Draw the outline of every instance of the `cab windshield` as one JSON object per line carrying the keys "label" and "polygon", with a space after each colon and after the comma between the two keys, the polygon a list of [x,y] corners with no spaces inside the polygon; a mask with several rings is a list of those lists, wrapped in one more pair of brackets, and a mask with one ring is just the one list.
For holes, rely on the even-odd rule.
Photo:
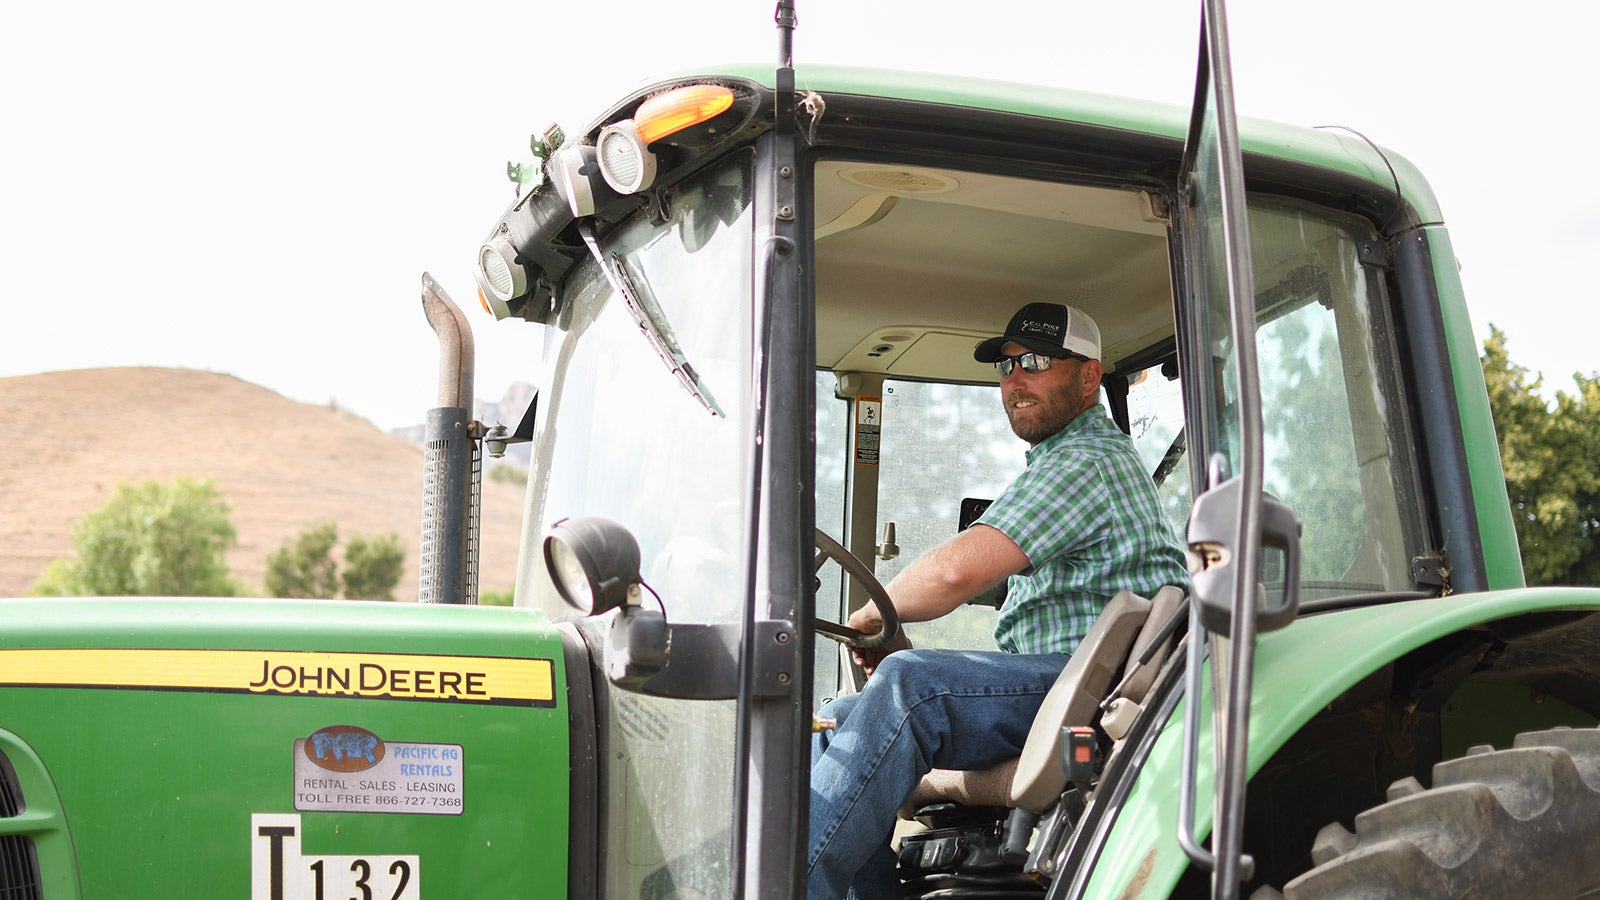
{"label": "cab windshield", "polygon": [[[744,605],[748,514],[751,249],[750,176],[747,156],[709,169],[666,195],[670,212],[663,222],[646,209],[598,237],[603,265],[588,258],[565,280],[544,349],[549,402],[538,410],[526,529],[537,535],[567,516],[604,516],[622,524],[639,540],[642,575],[672,623],[736,622]],[[733,897],[731,839],[735,725],[733,702],[665,698],[611,688],[602,670],[596,673],[597,765],[603,897]],[[561,619],[570,619],[536,551],[524,554],[516,599]],[[608,618],[576,621],[591,648],[605,645]],[[655,336],[647,336],[618,287],[636,294]],[[672,362],[689,361],[698,379],[675,376]]]}
{"label": "cab windshield", "polygon": [[[529,521],[542,532],[557,520],[577,516],[604,516],[625,525],[640,542],[643,580],[660,595],[671,622],[736,622],[743,605],[749,452],[750,215],[748,165],[741,161],[710,170],[671,194],[672,214],[662,223],[645,210],[600,238],[601,251],[609,271],[587,258],[568,279],[554,327],[546,330],[545,362],[552,403],[540,412]],[[634,292],[649,321],[693,367],[701,396],[688,389],[613,284]],[[542,565],[524,566],[519,593],[556,616],[568,613],[543,576]]]}

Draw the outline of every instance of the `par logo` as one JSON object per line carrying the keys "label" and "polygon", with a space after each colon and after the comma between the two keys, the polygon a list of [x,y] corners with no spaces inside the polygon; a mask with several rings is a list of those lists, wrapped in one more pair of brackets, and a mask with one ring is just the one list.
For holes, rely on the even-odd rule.
{"label": "par logo", "polygon": [[337,725],[320,729],[312,734],[305,742],[304,753],[309,760],[320,768],[333,772],[350,773],[364,771],[376,765],[384,758],[386,751],[385,743],[374,733],[354,725]]}
{"label": "par logo", "polygon": [[348,897],[400,900],[420,900],[420,868],[418,855],[305,855],[302,851],[302,821],[298,814],[251,814],[251,854],[252,900],[331,900]]}

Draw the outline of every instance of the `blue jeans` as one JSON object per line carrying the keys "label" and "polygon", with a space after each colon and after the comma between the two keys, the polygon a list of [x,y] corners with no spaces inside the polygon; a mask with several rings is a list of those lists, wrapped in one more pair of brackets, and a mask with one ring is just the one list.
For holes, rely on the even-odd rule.
{"label": "blue jeans", "polygon": [[1040,704],[1069,658],[1069,654],[1023,655],[994,652],[911,649],[887,656],[860,693],[839,698],[822,709],[821,715],[838,719],[837,729],[813,738],[812,755],[808,890],[811,900],[849,896],[867,900],[901,897],[890,840],[898,809],[923,775],[933,768],[980,769],[1019,755]]}

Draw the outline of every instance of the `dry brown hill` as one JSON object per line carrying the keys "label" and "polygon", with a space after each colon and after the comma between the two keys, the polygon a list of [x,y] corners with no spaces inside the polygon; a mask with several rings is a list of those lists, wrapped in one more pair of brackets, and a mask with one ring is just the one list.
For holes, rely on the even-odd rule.
{"label": "dry brown hill", "polygon": [[[267,555],[289,537],[320,520],[336,520],[341,535],[397,533],[408,552],[397,599],[416,598],[422,483],[422,451],[348,412],[291,401],[267,389],[224,374],[160,368],[114,368],[0,378],[0,597],[24,594],[53,558],[71,554],[71,524],[101,503],[118,482],[209,475],[231,503],[239,544],[228,556],[232,574],[259,593]],[[506,590],[514,583],[523,491],[513,484],[484,481],[483,590]]]}

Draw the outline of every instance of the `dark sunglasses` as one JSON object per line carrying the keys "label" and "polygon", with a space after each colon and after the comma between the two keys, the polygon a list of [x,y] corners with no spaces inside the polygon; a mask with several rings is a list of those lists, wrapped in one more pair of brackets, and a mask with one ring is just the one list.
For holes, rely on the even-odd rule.
{"label": "dark sunglasses", "polygon": [[1052,357],[1041,353],[1030,352],[1013,356],[1003,356],[993,362],[1001,378],[1008,377],[1016,366],[1020,365],[1023,371],[1030,374],[1035,374],[1049,369],[1056,358],[1085,361],[1089,358],[1073,353],[1067,353],[1058,357]]}

